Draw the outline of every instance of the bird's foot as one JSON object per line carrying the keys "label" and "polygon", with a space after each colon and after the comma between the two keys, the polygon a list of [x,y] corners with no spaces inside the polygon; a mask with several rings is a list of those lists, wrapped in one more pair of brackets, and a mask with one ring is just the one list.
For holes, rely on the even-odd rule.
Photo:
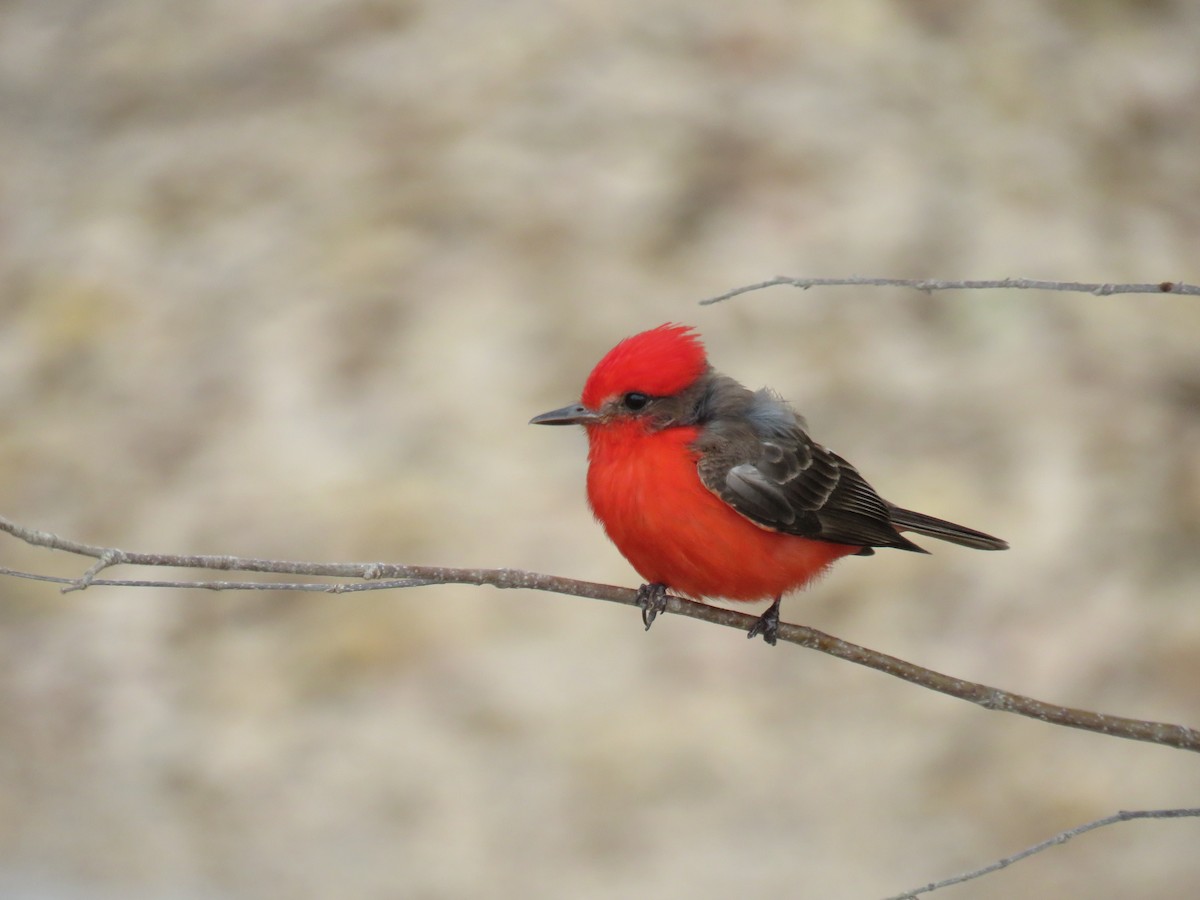
{"label": "bird's foot", "polygon": [[780,618],[780,611],[781,597],[777,597],[769,608],[762,614],[754,625],[749,630],[747,634],[748,640],[761,635],[766,643],[772,646],[776,645]]}
{"label": "bird's foot", "polygon": [[641,585],[637,591],[637,604],[642,612],[642,620],[646,630],[649,630],[657,616],[666,610],[668,604],[667,587],[664,583],[651,583]]}

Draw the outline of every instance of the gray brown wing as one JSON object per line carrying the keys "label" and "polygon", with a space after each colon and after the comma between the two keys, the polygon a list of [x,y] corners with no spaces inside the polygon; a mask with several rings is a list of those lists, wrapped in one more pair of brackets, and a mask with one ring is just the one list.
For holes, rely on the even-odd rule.
{"label": "gray brown wing", "polygon": [[807,538],[867,547],[891,547],[926,552],[899,534],[891,522],[891,506],[879,496],[852,465],[839,456],[811,439],[798,423],[790,429],[777,429],[767,438],[746,427],[741,434],[709,435],[696,442],[701,455],[697,468],[704,485],[741,514],[762,527]]}

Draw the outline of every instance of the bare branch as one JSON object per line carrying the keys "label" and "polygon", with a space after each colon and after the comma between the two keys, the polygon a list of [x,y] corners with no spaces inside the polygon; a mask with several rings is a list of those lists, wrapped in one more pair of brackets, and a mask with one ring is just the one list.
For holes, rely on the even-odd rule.
{"label": "bare branch", "polygon": [[1113,815],[1072,828],[1010,856],[996,861],[986,866],[892,896],[886,900],[914,900],[918,895],[975,879],[999,870],[1054,846],[1060,845],[1079,835],[1113,824],[1139,819],[1166,819],[1190,817],[1200,817],[1200,808],[1180,808],[1172,809],[1121,811]]}
{"label": "bare branch", "polygon": [[[22,526],[0,516],[0,529],[30,544],[60,550],[98,560],[80,579],[59,578],[4,569],[0,574],[56,582],[75,590],[91,587],[157,587],[220,590],[298,590],[337,593],[443,584],[489,585],[497,588],[536,590],[638,606],[638,592],[631,589],[511,569],[470,569],[377,563],[325,563],[216,556],[135,553],[81,543]],[[1059,706],[951,676],[845,641],[807,626],[780,623],[778,639],[846,660],[988,709],[1018,714],[1057,725],[1200,752],[1200,731],[1181,725],[1139,720]],[[182,581],[122,581],[96,578],[97,571],[116,564],[339,578],[343,582],[279,584],[266,582]],[[754,616],[668,595],[666,612],[746,631],[758,621]]]}
{"label": "bare branch", "polygon": [[1118,294],[1171,294],[1200,295],[1200,286],[1181,282],[1165,281],[1157,283],[1126,284],[1044,281],[1021,278],[1008,278],[996,280],[930,280],[864,277],[826,278],[795,278],[779,276],[770,280],[737,288],[720,295],[700,301],[700,305],[710,305],[747,293],[775,286],[786,285],[806,290],[816,286],[881,286],[908,287],[927,293],[944,290],[999,289],[1040,290],[1087,293],[1098,296]]}
{"label": "bare branch", "polygon": [[[111,587],[152,587],[176,589],[198,589],[216,591],[240,590],[325,592],[334,594],[377,590],[390,590],[408,587],[424,586],[442,582],[413,579],[398,579],[383,581],[326,583],[308,582],[227,581],[132,579],[93,579],[88,582],[88,586]],[[64,585],[62,593],[78,590],[81,579],[52,576],[0,567],[0,575]]]}

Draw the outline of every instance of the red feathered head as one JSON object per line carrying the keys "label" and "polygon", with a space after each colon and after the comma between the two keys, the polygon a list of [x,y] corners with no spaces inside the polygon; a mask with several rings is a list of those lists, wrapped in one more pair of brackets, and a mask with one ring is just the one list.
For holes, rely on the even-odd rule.
{"label": "red feathered head", "polygon": [[705,348],[699,337],[690,326],[668,323],[623,340],[605,355],[588,377],[581,399],[584,406],[595,410],[608,398],[634,391],[654,396],[670,396],[680,392],[699,378],[707,368]]}

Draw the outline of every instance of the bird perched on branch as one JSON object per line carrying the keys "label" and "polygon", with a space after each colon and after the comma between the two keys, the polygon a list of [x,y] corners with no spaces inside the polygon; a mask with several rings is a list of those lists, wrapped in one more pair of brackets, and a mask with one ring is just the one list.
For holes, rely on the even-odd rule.
{"label": "bird perched on branch", "polygon": [[621,553],[647,582],[637,592],[646,628],[666,606],[668,589],[695,598],[723,598],[740,601],[774,600],[749,633],[775,644],[782,595],[804,586],[841,556],[873,554],[875,547],[927,552],[902,534],[908,531],[975,549],[1003,550],[1008,544],[988,534],[897,506],[881,498],[850,463],[809,437],[805,420],[769,389],[754,391],[711,369],[701,340],[689,326],[666,324],[621,341],[593,368],[578,403],[535,416],[531,424],[584,426],[589,440],[588,498],[591,509]]}

